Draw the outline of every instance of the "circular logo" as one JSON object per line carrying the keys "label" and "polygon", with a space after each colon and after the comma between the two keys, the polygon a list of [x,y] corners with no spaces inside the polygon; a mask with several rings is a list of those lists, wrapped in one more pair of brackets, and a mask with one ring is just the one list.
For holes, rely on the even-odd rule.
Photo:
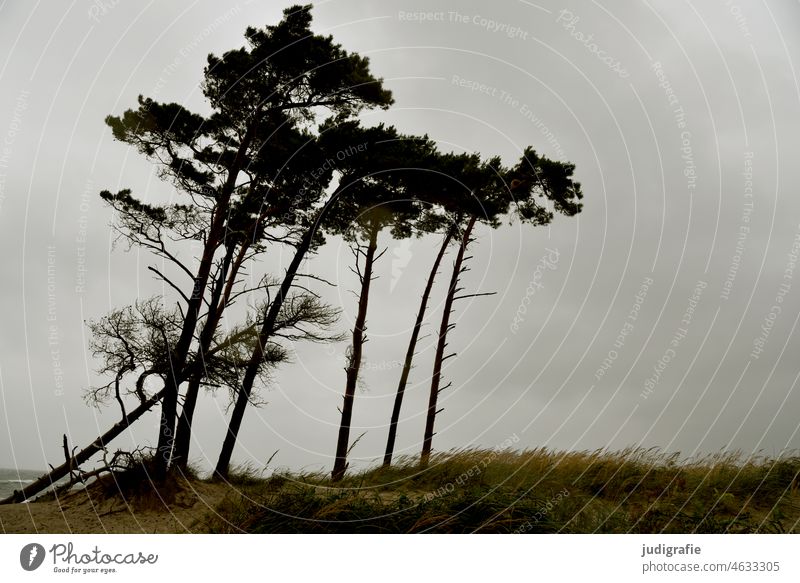
{"label": "circular logo", "polygon": [[27,571],[33,571],[40,567],[45,558],[45,550],[43,546],[37,543],[30,543],[23,547],[20,553],[20,563],[23,569]]}

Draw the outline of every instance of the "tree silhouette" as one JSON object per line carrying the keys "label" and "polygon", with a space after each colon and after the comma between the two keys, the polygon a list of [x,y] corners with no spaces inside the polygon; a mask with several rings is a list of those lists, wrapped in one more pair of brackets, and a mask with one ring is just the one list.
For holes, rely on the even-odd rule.
{"label": "tree silhouette", "polygon": [[[166,310],[160,297],[143,300],[137,300],[134,305],[114,310],[99,320],[87,322],[92,335],[90,346],[94,357],[103,363],[96,371],[101,375],[113,377],[107,384],[92,388],[85,395],[86,400],[93,405],[101,405],[113,397],[118,404],[123,419],[127,416],[124,396],[134,395],[140,404],[146,402],[148,397],[145,387],[146,380],[153,375],[163,378],[168,372],[169,363],[166,357],[169,345],[175,341],[180,330],[181,318],[176,309]],[[126,388],[124,382],[127,376],[136,373],[134,386]]]}
{"label": "tree silhouette", "polygon": [[458,159],[451,155],[443,156],[437,153],[427,162],[425,171],[416,176],[415,189],[429,206],[416,223],[417,232],[420,236],[427,233],[442,233],[442,241],[426,281],[403,363],[391,415],[386,448],[383,462],[383,466],[390,466],[393,457],[401,409],[413,362],[430,295],[443,258],[453,238],[457,233],[457,225],[452,222],[452,217],[436,204],[448,197],[457,196],[452,190],[458,190],[458,178],[450,175],[454,170],[454,164]]}
{"label": "tree silhouette", "polygon": [[[518,163],[507,169],[497,156],[484,161],[479,154],[440,153],[428,136],[410,136],[383,124],[365,128],[356,116],[366,108],[390,106],[393,97],[371,73],[368,60],[311,31],[311,6],[291,6],[278,24],[245,31],[247,46],[209,57],[201,86],[211,112],[200,116],[175,103],[162,103],[140,96],[136,107],[105,119],[115,139],[134,147],[157,167],[159,176],[179,193],[176,202],[145,202],[127,189],[99,194],[114,211],[117,240],[149,253],[158,261],[147,268],[169,290],[162,296],[139,300],[88,323],[92,333],[91,348],[105,382],[86,391],[85,398],[92,404],[117,403],[122,418],[85,448],[70,453],[65,440],[65,462],[2,502],[21,501],[72,473],[158,403],[162,404],[156,454],[150,467],[153,477],[162,480],[170,469],[186,470],[196,406],[203,388],[229,390],[233,408],[214,474],[225,479],[247,404],[257,401],[256,387],[268,384],[275,367],[288,359],[287,341],[326,342],[343,338],[331,331],[339,313],[300,282],[302,266],[330,236],[340,236],[352,246],[359,285],[357,312],[351,336],[332,482],[345,476],[355,396],[365,344],[370,293],[381,232],[388,229],[394,238],[436,233],[442,237],[423,291],[395,396],[383,464],[391,464],[402,403],[432,288],[447,250],[456,247],[437,338],[421,459],[423,466],[429,461],[442,380],[447,344],[456,300],[485,294],[463,294],[461,284],[478,224],[496,228],[505,216],[535,226],[549,224],[556,213],[572,216],[582,211],[580,184],[572,180],[574,165],[549,160],[527,147]],[[270,250],[288,248],[294,253],[282,276],[265,275],[255,283],[248,278],[258,259]],[[247,304],[236,320],[228,319],[232,305],[244,298]]]}
{"label": "tree silhouette", "polygon": [[[325,162],[319,167],[335,171],[328,174],[326,178],[335,180],[336,186],[323,205],[307,214],[303,223],[304,232],[295,242],[295,254],[287,268],[281,285],[272,298],[259,333],[259,337],[236,399],[214,474],[221,478],[227,477],[230,461],[246,407],[249,401],[255,379],[255,371],[262,356],[261,352],[272,341],[281,308],[307,255],[323,242],[325,232],[354,235],[353,226],[359,224],[359,217],[367,210],[379,203],[390,205],[393,211],[380,220],[402,224],[399,217],[416,213],[414,202],[404,201],[396,194],[389,194],[384,190],[391,184],[400,184],[397,176],[413,158],[411,153],[433,146],[424,138],[411,138],[399,135],[395,129],[382,126],[364,128],[357,122],[337,117],[329,120],[320,127],[319,147],[325,152]],[[379,211],[365,214],[361,228],[378,219]],[[318,176],[319,172],[311,171],[310,176]]]}
{"label": "tree silhouette", "polygon": [[223,241],[224,253],[217,266],[209,292],[210,298],[191,371],[177,430],[171,464],[178,468],[185,468],[189,451],[192,419],[198,396],[207,368],[205,353],[215,335],[224,311],[245,291],[249,292],[268,293],[268,286],[265,281],[249,289],[237,278],[246,264],[255,260],[273,244],[283,244],[293,238],[306,208],[312,207],[321,194],[322,182],[309,180],[306,175],[322,163],[322,152],[316,147],[314,135],[297,128],[283,113],[276,117],[276,124],[244,170],[248,177],[247,190],[240,200],[232,201]]}
{"label": "tree silhouette", "polygon": [[416,347],[435,278],[438,273],[441,262],[449,245],[453,238],[454,229],[447,225],[439,250],[433,263],[422,294],[416,318],[402,367],[392,411],[383,465],[387,466],[391,465],[396,440],[397,428],[399,421],[403,400],[414,358]]}
{"label": "tree silhouette", "polygon": [[426,464],[430,453],[439,392],[448,387],[440,387],[442,363],[452,355],[444,356],[447,334],[454,324],[450,324],[450,316],[453,310],[453,303],[457,298],[459,276],[467,269],[463,267],[467,247],[470,242],[474,227],[478,219],[493,227],[499,226],[499,219],[508,209],[509,199],[505,191],[504,170],[497,156],[484,163],[478,154],[447,155],[443,164],[447,174],[455,179],[449,186],[434,194],[436,200],[450,219],[453,231],[452,237],[459,242],[448,289],[445,299],[434,360],[422,453],[422,463]]}
{"label": "tree silhouette", "polygon": [[463,224],[459,246],[445,300],[435,354],[420,464],[427,465],[431,453],[437,407],[439,393],[448,386],[441,387],[442,363],[456,354],[445,355],[448,334],[455,325],[450,323],[454,301],[472,296],[476,294],[457,296],[460,276],[468,269],[464,267],[466,249],[471,242],[473,229],[479,220],[492,227],[498,226],[500,217],[511,212],[523,222],[536,226],[550,224],[555,212],[572,217],[581,211],[582,205],[579,201],[582,197],[580,184],[571,180],[575,165],[550,160],[539,156],[532,147],[527,147],[516,167],[506,170],[496,157],[483,164],[476,155],[470,156],[461,169],[463,185],[469,189],[469,195],[461,198],[444,197],[440,200],[447,211],[454,214],[456,224]]}
{"label": "tree silhouette", "polygon": [[[120,117],[108,116],[107,121],[117,139],[132,145],[158,165],[162,176],[190,198],[193,205],[190,209],[203,224],[190,236],[204,243],[198,267],[192,271],[178,261],[178,268],[191,278],[191,290],[186,294],[183,286],[167,280],[186,302],[180,335],[169,351],[170,373],[166,376],[158,443],[154,472],[157,478],[164,477],[173,453],[179,386],[191,375],[190,352],[207,295],[207,290],[216,255],[224,245],[227,221],[235,204],[250,192],[271,193],[269,174],[260,173],[259,152],[270,139],[275,127],[286,121],[311,123],[321,107],[338,116],[355,114],[365,107],[390,105],[392,97],[370,73],[367,59],[345,51],[328,36],[315,35],[310,29],[310,6],[294,6],[284,11],[284,19],[276,25],[262,29],[248,28],[245,34],[249,47],[226,52],[222,57],[209,56],[203,83],[203,92],[213,111],[207,118],[193,113],[177,104],[163,104],[140,97],[138,109],[127,111]],[[140,240],[161,256],[174,257],[161,240],[149,241],[146,232],[136,232]],[[115,201],[133,210],[141,204],[128,193]],[[295,201],[292,208],[303,208],[302,201]]]}
{"label": "tree silhouette", "polygon": [[[374,145],[364,156],[354,157],[348,169],[362,177],[339,202],[327,220],[329,232],[341,232],[350,243],[355,259],[355,267],[350,269],[358,276],[360,288],[357,294],[358,306],[346,368],[346,379],[332,480],[337,481],[343,477],[346,468],[355,393],[362,361],[363,346],[366,341],[366,322],[371,282],[374,278],[374,264],[385,252],[377,253],[378,238],[381,231],[388,228],[395,239],[411,236],[414,222],[418,219],[423,208],[417,193],[408,187],[414,183],[408,180],[408,174],[429,158],[435,145],[425,137],[400,136],[394,128],[381,126],[361,130]],[[338,130],[342,135],[359,129],[357,125],[351,122],[339,126]]]}

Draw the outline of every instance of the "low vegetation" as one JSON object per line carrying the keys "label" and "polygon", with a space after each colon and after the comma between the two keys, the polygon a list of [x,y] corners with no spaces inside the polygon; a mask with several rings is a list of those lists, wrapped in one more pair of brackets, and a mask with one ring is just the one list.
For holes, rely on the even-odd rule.
{"label": "low vegetation", "polygon": [[778,533],[800,532],[800,457],[765,458],[726,454],[691,460],[640,449],[611,453],[603,451],[562,454],[542,449],[522,452],[474,450],[434,455],[423,471],[415,460],[401,458],[397,464],[347,476],[333,488],[329,478],[321,474],[275,474],[263,480],[251,469],[231,474],[232,490],[198,528],[207,532],[294,533]]}

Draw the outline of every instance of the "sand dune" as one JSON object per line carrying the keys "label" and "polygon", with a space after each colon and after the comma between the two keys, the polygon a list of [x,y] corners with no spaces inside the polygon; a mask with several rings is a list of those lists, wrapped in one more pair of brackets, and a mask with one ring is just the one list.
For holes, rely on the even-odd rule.
{"label": "sand dune", "polygon": [[44,499],[24,504],[0,505],[0,532],[9,533],[188,533],[201,531],[207,517],[215,515],[213,509],[232,489],[228,485],[195,481],[184,483],[180,491],[168,502],[154,494],[149,496],[145,506],[139,498],[131,502],[121,495],[103,496],[95,489],[91,488],[74,491],[55,499],[51,496]]}

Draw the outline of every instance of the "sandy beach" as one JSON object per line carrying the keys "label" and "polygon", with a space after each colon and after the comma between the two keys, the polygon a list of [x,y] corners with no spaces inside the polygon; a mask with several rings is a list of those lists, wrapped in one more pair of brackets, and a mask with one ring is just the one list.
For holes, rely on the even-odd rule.
{"label": "sandy beach", "polygon": [[169,503],[154,496],[143,506],[141,501],[129,502],[122,494],[109,497],[99,495],[96,490],[90,488],[73,491],[56,499],[52,497],[28,503],[0,505],[0,533],[59,533],[81,534],[86,533],[131,533],[135,534],[172,533],[190,533],[203,531],[202,526],[208,517],[214,516],[214,507],[232,490],[229,485],[195,481],[183,483],[183,487]]}

